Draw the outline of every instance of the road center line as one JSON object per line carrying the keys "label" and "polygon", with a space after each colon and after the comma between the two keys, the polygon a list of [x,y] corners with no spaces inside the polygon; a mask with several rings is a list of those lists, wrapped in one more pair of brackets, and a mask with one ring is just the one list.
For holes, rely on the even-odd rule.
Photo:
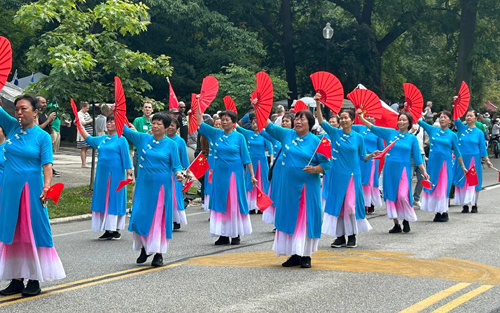
{"label": "road center line", "polygon": [[445,313],[450,311],[464,303],[468,301],[482,293],[494,287],[493,285],[483,285],[479,287],[453,300],[433,311],[432,313]]}
{"label": "road center line", "polygon": [[469,286],[471,283],[460,283],[439,292],[415,304],[400,312],[401,313],[414,313],[419,312],[442,300],[455,293]]}

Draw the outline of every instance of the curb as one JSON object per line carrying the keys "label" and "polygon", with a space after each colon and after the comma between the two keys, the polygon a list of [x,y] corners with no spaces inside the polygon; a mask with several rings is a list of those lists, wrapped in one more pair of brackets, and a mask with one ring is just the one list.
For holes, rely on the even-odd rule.
{"label": "curb", "polygon": [[79,215],[75,216],[65,217],[50,219],[50,223],[51,225],[58,224],[73,222],[77,221],[90,220],[92,216],[92,214],[82,214],[84,215]]}

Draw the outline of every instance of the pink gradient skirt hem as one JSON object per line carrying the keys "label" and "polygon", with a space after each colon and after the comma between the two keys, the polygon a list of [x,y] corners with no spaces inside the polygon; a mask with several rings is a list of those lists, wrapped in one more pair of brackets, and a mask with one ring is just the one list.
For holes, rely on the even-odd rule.
{"label": "pink gradient skirt hem", "polygon": [[414,211],[414,207],[410,204],[409,193],[409,186],[407,177],[406,168],[405,167],[402,174],[399,185],[397,198],[396,203],[390,200],[386,200],[386,203],[388,218],[392,219],[396,219],[400,221],[406,220],[410,222],[414,222],[417,221],[417,217]]}

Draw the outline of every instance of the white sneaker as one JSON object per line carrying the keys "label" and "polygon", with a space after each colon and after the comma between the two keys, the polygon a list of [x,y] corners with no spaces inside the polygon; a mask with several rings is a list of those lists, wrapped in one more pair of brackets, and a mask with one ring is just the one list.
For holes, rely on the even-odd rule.
{"label": "white sneaker", "polygon": [[416,200],[414,202],[413,200],[413,205],[415,208],[419,208],[419,210],[421,206],[421,202]]}

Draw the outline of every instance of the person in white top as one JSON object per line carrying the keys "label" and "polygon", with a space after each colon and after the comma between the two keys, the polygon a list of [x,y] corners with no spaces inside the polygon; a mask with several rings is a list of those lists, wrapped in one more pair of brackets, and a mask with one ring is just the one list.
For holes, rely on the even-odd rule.
{"label": "person in white top", "polygon": [[278,126],[281,126],[282,120],[282,118],[285,114],[285,110],[283,106],[282,105],[278,105],[276,109],[276,113],[278,116],[275,121],[274,124]]}

